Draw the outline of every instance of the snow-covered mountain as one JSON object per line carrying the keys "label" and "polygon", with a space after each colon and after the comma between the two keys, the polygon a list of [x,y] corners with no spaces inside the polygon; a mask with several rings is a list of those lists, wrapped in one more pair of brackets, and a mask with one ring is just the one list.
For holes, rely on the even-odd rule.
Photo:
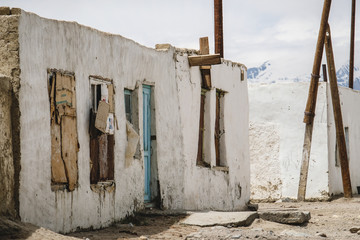
{"label": "snow-covered mountain", "polygon": [[[247,75],[249,83],[265,83],[288,82],[310,82],[310,74],[302,74],[295,76],[291,76],[281,73],[281,70],[276,69],[270,61],[265,61],[261,66],[249,68]],[[348,86],[349,70],[349,64],[343,64],[337,71],[337,78],[339,86]],[[355,66],[354,71],[354,89],[360,90],[360,68]],[[321,75],[320,81],[323,81],[322,70]]]}

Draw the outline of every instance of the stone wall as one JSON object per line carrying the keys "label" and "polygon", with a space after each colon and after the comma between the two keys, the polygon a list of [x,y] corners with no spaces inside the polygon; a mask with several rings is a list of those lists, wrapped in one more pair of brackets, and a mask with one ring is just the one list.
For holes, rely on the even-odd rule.
{"label": "stone wall", "polygon": [[19,63],[19,54],[18,29],[20,9],[13,8],[1,7],[0,12],[0,74],[7,77],[0,77],[1,97],[0,104],[1,140],[0,145],[1,149],[0,168],[2,179],[0,186],[2,190],[0,194],[0,214],[9,214],[15,217],[18,213],[19,205],[18,191],[19,187],[20,157],[19,137],[20,133],[19,125],[20,114],[18,101],[20,84],[19,79],[20,70]]}

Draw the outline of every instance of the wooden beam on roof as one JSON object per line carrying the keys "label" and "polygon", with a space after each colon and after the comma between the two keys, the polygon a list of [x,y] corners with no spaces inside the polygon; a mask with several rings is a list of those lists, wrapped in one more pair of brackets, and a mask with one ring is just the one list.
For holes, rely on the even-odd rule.
{"label": "wooden beam on roof", "polygon": [[220,54],[213,54],[209,55],[202,55],[188,56],[189,65],[192,66],[212,65],[213,65],[222,63],[221,62],[221,59]]}
{"label": "wooden beam on roof", "polygon": [[200,51],[200,55],[208,55],[209,53],[209,44],[208,37],[203,37],[199,39]]}

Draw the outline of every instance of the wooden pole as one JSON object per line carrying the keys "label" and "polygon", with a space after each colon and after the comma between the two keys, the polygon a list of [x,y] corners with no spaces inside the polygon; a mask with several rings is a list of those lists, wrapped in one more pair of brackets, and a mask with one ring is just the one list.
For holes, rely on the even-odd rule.
{"label": "wooden pole", "polygon": [[352,88],[353,90],[354,72],[354,52],[355,44],[354,46],[355,32],[355,18],[356,4],[356,0],[352,0],[352,6],[351,25],[351,34],[350,39],[351,37],[350,44],[350,52],[349,71],[349,88]]}
{"label": "wooden pole", "polygon": [[327,73],[326,64],[323,64],[322,66],[323,74],[323,78],[324,82],[327,82]]}
{"label": "wooden pole", "polygon": [[215,53],[220,55],[222,59],[224,57],[223,50],[223,23],[222,4],[222,0],[214,0],[214,23],[215,27],[214,31],[215,39]]}
{"label": "wooden pole", "polygon": [[329,78],[332,101],[333,110],[336,130],[336,137],[337,145],[339,152],[340,161],[342,177],[344,193],[344,197],[348,198],[352,198],[352,192],[350,175],[349,168],[344,131],[342,118],[340,98],[339,95],[334,58],[331,39],[330,27],[328,26],[325,42],[325,48],[328,68],[329,74]]}
{"label": "wooden pole", "polygon": [[317,95],[319,76],[325,38],[326,28],[328,20],[330,9],[331,4],[331,0],[324,0],[324,2],[321,20],[317,43],[312,72],[308,98],[305,111],[304,120],[303,120],[306,125],[304,140],[302,160],[300,174],[298,193],[298,200],[301,201],[305,200],[306,188],[309,162],[311,146],[313,125],[313,120],[315,111]]}

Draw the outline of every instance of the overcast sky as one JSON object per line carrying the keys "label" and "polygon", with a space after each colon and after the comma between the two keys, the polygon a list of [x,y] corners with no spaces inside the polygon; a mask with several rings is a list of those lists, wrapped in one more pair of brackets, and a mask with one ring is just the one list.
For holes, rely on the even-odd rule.
{"label": "overcast sky", "polygon": [[[213,53],[213,0],[87,0],[0,0],[2,6],[19,7],[27,11],[33,12],[43,17],[62,20],[73,21],[104,31],[121,35],[134,40],[145,46],[153,47],[158,43],[169,43],[177,47],[192,48],[199,49],[199,37],[209,36],[210,49]],[[224,31],[224,54],[226,59],[243,63],[249,67],[259,66],[265,61],[270,60],[286,74],[294,73],[295,74],[311,72],[315,48],[323,4],[324,0],[223,0]],[[332,29],[333,44],[337,68],[348,61],[349,55],[351,0],[333,0],[329,21]],[[360,48],[358,38],[356,48],[355,64],[359,65]],[[358,16],[356,23],[358,29],[360,24]],[[360,7],[358,3],[357,14],[359,16]]]}

